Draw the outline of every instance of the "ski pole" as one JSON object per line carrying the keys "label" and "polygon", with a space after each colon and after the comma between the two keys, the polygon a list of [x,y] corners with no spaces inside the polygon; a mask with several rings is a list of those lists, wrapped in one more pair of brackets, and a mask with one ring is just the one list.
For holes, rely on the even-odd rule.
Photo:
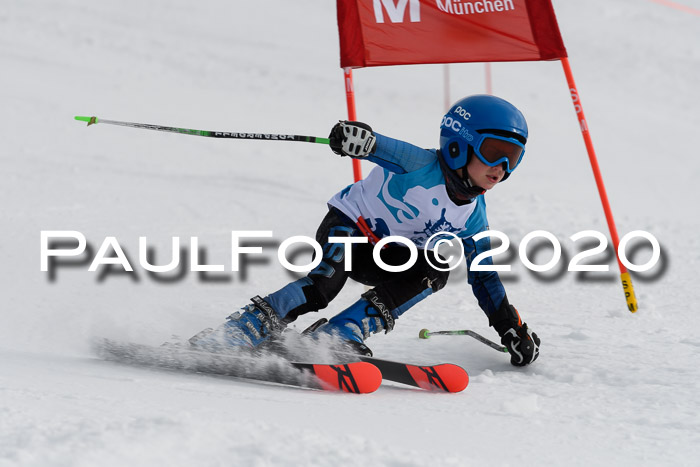
{"label": "ski pole", "polygon": [[149,124],[126,122],[102,119],[95,117],[76,116],[75,120],[87,122],[87,126],[99,123],[159,131],[206,137],[236,139],[265,140],[306,142],[324,144],[330,143],[328,138],[322,138],[311,136],[276,134],[232,132],[224,132],[200,130],[180,128]]}
{"label": "ski pole", "polygon": [[423,329],[419,331],[419,338],[423,339],[427,339],[433,335],[464,335],[469,336],[490,347],[501,352],[508,352],[508,350],[505,346],[501,346],[494,342],[488,339],[473,331],[469,330],[461,330],[441,331],[437,331],[431,332],[427,329]]}

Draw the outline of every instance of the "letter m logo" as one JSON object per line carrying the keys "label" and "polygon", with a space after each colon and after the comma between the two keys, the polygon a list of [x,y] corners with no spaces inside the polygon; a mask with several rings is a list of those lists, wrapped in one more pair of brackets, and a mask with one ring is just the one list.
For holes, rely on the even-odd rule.
{"label": "letter m logo", "polygon": [[383,9],[385,9],[392,23],[402,23],[404,18],[407,4],[409,5],[409,16],[410,22],[420,22],[420,0],[373,0],[373,2],[375,17],[377,23],[384,23],[384,18]]}

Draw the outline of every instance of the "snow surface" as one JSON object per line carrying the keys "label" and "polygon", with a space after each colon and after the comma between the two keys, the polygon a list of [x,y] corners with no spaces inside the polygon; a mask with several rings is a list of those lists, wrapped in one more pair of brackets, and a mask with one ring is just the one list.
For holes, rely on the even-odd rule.
{"label": "snow surface", "polygon": [[[542,340],[541,359],[525,369],[513,368],[506,357],[467,337],[417,338],[418,329],[473,329],[495,339],[464,280],[464,271],[455,271],[447,288],[403,315],[393,333],[368,340],[377,356],[427,363],[449,361],[462,365],[472,375],[468,389],[457,395],[432,394],[390,383],[368,396],[325,393],[223,378],[135,368],[97,360],[88,349],[92,335],[153,344],[215,325],[254,295],[272,292],[291,279],[274,259],[275,248],[265,248],[268,264],[251,264],[246,278],[230,273],[211,274],[206,281],[191,271],[169,282],[157,281],[138,266],[138,236],[147,236],[162,263],[169,257],[171,237],[198,237],[209,264],[229,264],[231,230],[273,230],[278,241],[293,235],[312,235],[325,211],[325,201],[351,180],[350,166],[321,145],[273,142],[223,141],[99,125],[88,129],[73,120],[74,114],[210,130],[326,135],[334,122],[346,116],[334,2],[318,0],[240,2],[164,0],[110,2],[7,0],[0,12],[0,88],[2,231],[0,274],[3,302],[0,325],[0,466],[309,465],[367,464],[387,465],[700,465],[700,350],[697,273],[700,262],[697,129],[700,125],[700,17],[659,2],[636,0],[553,1],[621,234],[640,229],[653,233],[662,245],[662,260],[654,270],[634,275],[640,312],[628,313],[613,262],[610,274],[532,274],[517,260],[517,244],[528,231],[547,230],[558,236],[568,259],[581,249],[567,238],[582,229],[608,232],[560,63],[493,63],[493,91],[522,108],[532,129],[525,162],[512,178],[488,194],[490,225],[511,237],[513,272],[503,275],[509,297]],[[443,101],[443,65],[365,69],[355,71],[358,116],[380,132],[427,148],[436,146]],[[95,252],[107,235],[116,237],[137,269],[136,274],[87,272],[90,259],[57,269],[54,280],[39,270],[41,230],[76,230],[84,233]],[[484,66],[451,65],[451,99],[484,91]],[[328,310],[299,319],[297,329],[340,311],[363,290],[350,283]],[[650,258],[650,248],[640,245],[633,256],[638,264]],[[538,252],[535,262],[546,263],[550,249]],[[683,5],[700,10],[698,0],[677,0]]]}

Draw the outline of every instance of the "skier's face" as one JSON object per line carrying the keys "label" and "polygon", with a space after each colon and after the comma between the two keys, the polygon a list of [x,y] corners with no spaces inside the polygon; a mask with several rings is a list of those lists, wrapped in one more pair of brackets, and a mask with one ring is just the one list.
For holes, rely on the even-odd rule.
{"label": "skier's face", "polygon": [[466,169],[467,169],[468,175],[474,185],[478,186],[486,190],[492,189],[496,184],[502,180],[505,174],[502,163],[494,167],[490,167],[481,162],[478,157],[471,157]]}

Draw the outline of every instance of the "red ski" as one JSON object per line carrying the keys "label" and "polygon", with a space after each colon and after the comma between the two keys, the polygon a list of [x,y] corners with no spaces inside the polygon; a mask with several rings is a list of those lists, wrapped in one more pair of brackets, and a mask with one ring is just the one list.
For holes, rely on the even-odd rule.
{"label": "red ski", "polygon": [[363,362],[370,363],[380,369],[383,379],[418,387],[427,390],[448,392],[453,393],[463,391],[467,386],[469,382],[469,377],[466,371],[461,367],[457,365],[448,363],[433,365],[416,365],[399,362],[383,360],[372,357],[359,357]]}
{"label": "red ski", "polygon": [[93,347],[100,358],[124,363],[198,373],[221,375],[309,388],[360,394],[375,392],[382,382],[382,375],[379,369],[371,363],[361,362],[334,364],[321,364],[294,362],[275,356],[260,358],[247,354],[229,354],[204,352],[176,346],[163,346],[157,347],[139,344],[118,342],[106,339],[99,339],[93,342]]}
{"label": "red ski", "polygon": [[361,362],[357,362],[342,364],[312,364],[298,363],[294,362],[292,365],[300,369],[305,369],[311,371],[321,383],[322,389],[329,390],[338,390],[351,393],[369,393],[373,392],[378,388],[382,381],[382,374],[378,368],[371,363]]}

